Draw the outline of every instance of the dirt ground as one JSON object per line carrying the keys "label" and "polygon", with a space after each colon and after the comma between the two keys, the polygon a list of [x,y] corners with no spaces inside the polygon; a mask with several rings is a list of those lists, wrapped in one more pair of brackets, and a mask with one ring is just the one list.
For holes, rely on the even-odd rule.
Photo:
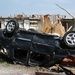
{"label": "dirt ground", "polygon": [[[24,65],[19,64],[15,64],[11,63],[11,60],[10,60],[5,56],[1,53],[0,54],[0,75],[35,75],[35,71],[37,71],[38,67],[28,67]],[[9,62],[8,63],[8,61],[9,61]]]}
{"label": "dirt ground", "polygon": [[16,65],[12,64],[9,64],[5,62],[4,63],[0,63],[0,75],[35,75],[35,71],[37,71],[37,67],[26,67],[25,65],[21,65],[15,64]]}
{"label": "dirt ground", "polygon": [[[60,74],[59,72],[58,74],[55,72],[50,72],[50,70],[51,68],[55,68],[53,67],[49,68],[49,69],[44,69],[46,68],[35,66],[37,67],[28,67],[24,65],[14,64],[10,64],[6,62],[0,62],[0,75],[35,75],[35,72],[41,72],[45,73],[43,72],[48,73],[46,72],[51,73],[56,75],[57,74],[57,75]],[[66,67],[70,70],[74,72],[72,73],[75,73],[75,68],[73,68],[69,67],[71,68]],[[64,71],[63,73],[61,73],[61,75],[65,75]]]}
{"label": "dirt ground", "polygon": [[[37,66],[33,67],[27,66],[20,64],[14,64],[6,62],[6,57],[5,57],[0,54],[0,75],[36,75],[35,72],[49,73],[51,73],[51,75],[60,75],[58,74],[62,75],[66,75],[65,74],[64,72],[56,73],[58,72],[52,72],[51,69],[55,69],[56,67],[55,66],[47,69],[43,67],[39,67]],[[70,70],[75,74],[75,67],[74,66],[72,67],[65,67],[68,68]],[[4,61],[3,59],[4,57]]]}

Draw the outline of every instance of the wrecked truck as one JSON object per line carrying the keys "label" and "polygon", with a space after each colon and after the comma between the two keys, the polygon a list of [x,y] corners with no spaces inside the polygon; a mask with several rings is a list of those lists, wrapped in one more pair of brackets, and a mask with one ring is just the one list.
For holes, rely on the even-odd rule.
{"label": "wrecked truck", "polygon": [[10,20],[6,25],[6,28],[4,29],[0,29],[0,50],[3,50],[3,52],[6,56],[10,58],[14,61],[17,61],[25,64],[26,65],[32,65],[37,66],[50,67],[56,64],[60,64],[62,60],[68,56],[69,54],[70,56],[70,52],[69,49],[74,49],[75,47],[75,31],[72,31],[68,32],[62,37],[56,35],[44,34],[40,32],[38,32],[34,30],[23,30],[19,29],[19,26],[18,21],[14,20]]}

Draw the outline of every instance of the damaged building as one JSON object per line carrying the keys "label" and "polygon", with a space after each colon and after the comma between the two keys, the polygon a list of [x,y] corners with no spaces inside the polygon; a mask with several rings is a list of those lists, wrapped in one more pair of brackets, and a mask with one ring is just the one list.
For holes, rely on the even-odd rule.
{"label": "damaged building", "polygon": [[[59,32],[60,32],[58,28],[60,27],[61,29],[62,31],[62,27],[59,26],[62,24],[62,25],[65,29],[65,32],[63,31],[64,33],[62,34],[60,35],[64,35],[64,34],[66,31],[72,29],[74,26],[74,19],[67,19],[65,15],[60,16],[62,15],[49,15],[51,14],[43,15],[31,15],[29,16],[20,14],[18,15],[17,15],[13,17],[9,16],[11,17],[0,17],[0,28],[3,29],[5,28],[5,26],[9,20],[14,19],[18,20],[19,24],[19,28],[22,29],[29,30],[27,29],[32,29],[43,32],[44,33],[55,33],[53,32],[61,34]],[[58,27],[54,26],[55,25],[56,25],[59,19],[60,22]],[[56,28],[56,29],[53,28],[57,27]]]}
{"label": "damaged building", "polygon": [[14,19],[18,20],[19,24],[19,27],[22,29],[26,29],[27,30],[31,28],[36,29],[34,30],[38,30],[41,25],[42,25],[40,21],[40,15],[30,15],[29,17],[25,15],[26,16],[20,15],[16,15],[18,16],[10,17],[0,17],[0,28],[4,29],[5,27],[5,26],[9,20]]}

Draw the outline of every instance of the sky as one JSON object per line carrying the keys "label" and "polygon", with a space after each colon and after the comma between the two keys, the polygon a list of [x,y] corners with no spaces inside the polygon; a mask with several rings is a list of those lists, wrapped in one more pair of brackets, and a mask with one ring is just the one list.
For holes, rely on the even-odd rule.
{"label": "sky", "polygon": [[57,6],[55,5],[57,4],[64,8],[75,17],[75,0],[0,0],[0,16],[5,17],[7,17],[11,15],[12,16],[19,14],[23,14],[24,13],[26,15],[38,14],[39,15],[52,14],[56,14],[65,15],[69,17],[70,17],[65,11],[61,9]]}

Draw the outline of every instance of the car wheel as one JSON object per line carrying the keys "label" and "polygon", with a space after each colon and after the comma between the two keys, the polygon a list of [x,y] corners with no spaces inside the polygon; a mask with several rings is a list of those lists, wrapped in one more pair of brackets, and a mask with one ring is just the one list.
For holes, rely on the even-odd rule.
{"label": "car wheel", "polygon": [[69,47],[71,48],[75,48],[75,31],[69,31],[71,32],[67,32],[64,36],[63,39],[65,44]]}
{"label": "car wheel", "polygon": [[6,33],[14,33],[18,31],[19,27],[19,25],[17,21],[15,20],[10,20],[6,25]]}

